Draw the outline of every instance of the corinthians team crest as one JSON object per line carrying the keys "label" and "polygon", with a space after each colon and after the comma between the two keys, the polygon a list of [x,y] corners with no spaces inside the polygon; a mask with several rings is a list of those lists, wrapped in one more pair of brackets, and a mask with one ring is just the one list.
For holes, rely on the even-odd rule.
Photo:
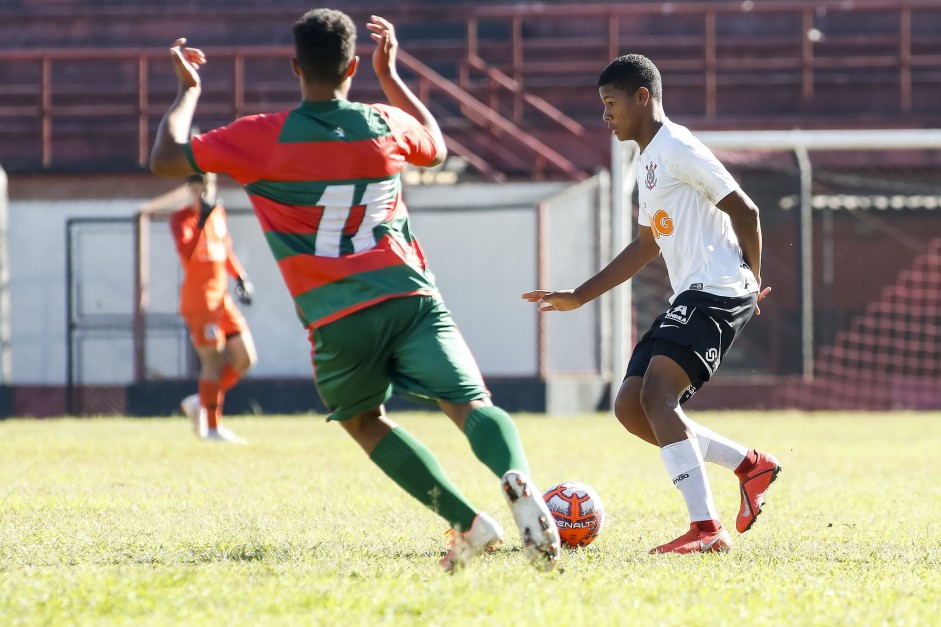
{"label": "corinthians team crest", "polygon": [[655,172],[657,165],[652,162],[650,164],[645,166],[646,172],[645,184],[648,190],[652,190],[656,186],[657,180]]}

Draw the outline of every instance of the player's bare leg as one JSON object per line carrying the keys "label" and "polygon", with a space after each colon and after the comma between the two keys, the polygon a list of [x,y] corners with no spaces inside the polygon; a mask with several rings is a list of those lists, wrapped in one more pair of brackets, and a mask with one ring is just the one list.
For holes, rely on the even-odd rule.
{"label": "player's bare leg", "polygon": [[[766,492],[781,470],[781,466],[774,456],[744,446],[690,419],[679,405],[674,411],[680,414],[688,430],[695,432],[695,438],[704,461],[717,464],[735,472],[740,484],[741,507],[736,522],[736,528],[741,533],[749,530],[762,510]],[[651,444],[657,444],[657,440],[640,400],[640,394],[643,384],[642,377],[626,377],[622,384],[615,402],[615,414],[619,421],[630,433]]]}
{"label": "player's bare leg", "polygon": [[704,463],[694,431],[686,424],[685,415],[679,408],[679,398],[690,385],[689,377],[680,365],[671,359],[661,355],[654,355],[647,370],[641,391],[640,400],[660,447],[660,454],[674,484],[683,496],[689,514],[690,530],[675,540],[651,549],[652,553],[680,553],[725,550],[731,547],[731,540],[721,523],[716,509]]}
{"label": "player's bare leg", "polygon": [[231,385],[227,385],[225,367],[220,376],[225,390],[229,389],[252,367],[257,363],[257,353],[253,338],[250,332],[246,329],[239,333],[227,337],[225,348],[225,365],[233,371],[238,376]]}
{"label": "player's bare leg", "polygon": [[657,440],[640,400],[640,396],[644,378],[635,376],[626,378],[622,383],[615,401],[614,414],[625,429],[642,440],[654,445],[658,445]]}

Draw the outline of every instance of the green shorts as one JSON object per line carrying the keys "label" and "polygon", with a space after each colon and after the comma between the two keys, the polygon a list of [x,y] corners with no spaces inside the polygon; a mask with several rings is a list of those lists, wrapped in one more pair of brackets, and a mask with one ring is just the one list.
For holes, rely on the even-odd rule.
{"label": "green shorts", "polygon": [[433,296],[409,296],[389,299],[311,331],[312,357],[316,385],[322,400],[330,412],[328,420],[344,420],[384,404],[393,394],[410,399],[431,402],[463,403],[489,396],[478,366],[442,300]]}

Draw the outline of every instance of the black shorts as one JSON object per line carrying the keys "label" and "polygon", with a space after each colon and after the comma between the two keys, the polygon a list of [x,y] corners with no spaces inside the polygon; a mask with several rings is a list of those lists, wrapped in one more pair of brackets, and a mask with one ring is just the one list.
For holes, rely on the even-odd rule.
{"label": "black shorts", "polygon": [[677,295],[671,307],[657,318],[635,347],[629,362],[625,377],[636,376],[643,377],[653,356],[662,355],[671,359],[681,366],[692,383],[679,400],[681,404],[691,398],[716,371],[734,341],[754,313],[757,302],[757,294],[740,297],[723,297],[699,291],[688,290]]}

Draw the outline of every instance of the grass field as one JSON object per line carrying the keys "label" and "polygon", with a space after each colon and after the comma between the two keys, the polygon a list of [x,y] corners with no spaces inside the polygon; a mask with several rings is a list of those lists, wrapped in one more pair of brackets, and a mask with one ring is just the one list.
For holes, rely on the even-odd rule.
{"label": "grass field", "polygon": [[[562,480],[582,480],[598,489],[609,515],[603,535],[587,549],[565,552],[556,573],[538,574],[526,562],[497,481],[475,458],[459,432],[438,414],[403,414],[396,418],[432,448],[464,493],[506,525],[510,541],[463,573],[447,577],[435,565],[445,546],[445,523],[395,488],[338,427],[315,417],[229,418],[231,427],[252,440],[250,446],[203,445],[191,436],[183,419],[8,420],[0,423],[0,624],[5,625],[785,625],[936,625],[941,623],[941,489],[935,478],[941,435],[941,412],[884,414],[698,413],[703,424],[779,456],[784,470],[757,525],[726,555],[649,556],[646,549],[683,532],[688,525],[680,493],[672,488],[655,449],[630,438],[609,415],[573,418],[517,417],[538,484],[543,488]],[[737,482],[727,470],[709,467],[719,511],[732,528],[738,507]]]}

